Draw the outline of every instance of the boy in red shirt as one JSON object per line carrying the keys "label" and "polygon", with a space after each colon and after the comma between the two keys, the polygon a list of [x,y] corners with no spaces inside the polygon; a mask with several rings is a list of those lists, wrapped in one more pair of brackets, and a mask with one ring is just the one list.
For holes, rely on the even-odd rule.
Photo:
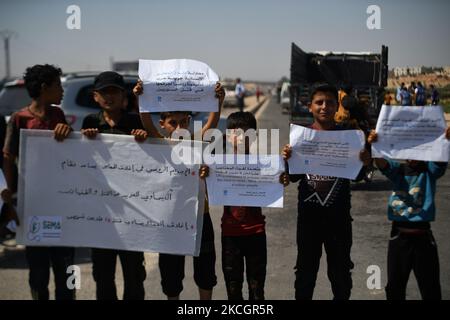
{"label": "boy in red shirt", "polygon": [[[243,300],[242,292],[244,272],[244,259],[248,286],[249,300],[264,300],[264,287],[266,274],[267,258],[267,251],[265,227],[265,218],[260,207],[230,206],[224,206],[224,212],[222,218],[222,266],[229,300]],[[227,129],[232,129],[244,132],[250,129],[257,130],[257,123],[253,114],[249,112],[236,112],[227,117]],[[229,137],[235,153],[237,153],[238,145],[240,142],[238,135],[233,134]],[[285,186],[289,184],[288,176],[285,174],[280,175],[280,182]],[[207,176],[207,166],[202,166],[201,177]],[[245,142],[245,153],[249,154],[249,142],[247,138]]]}
{"label": "boy in red shirt", "polygon": [[[32,100],[31,104],[12,114],[8,124],[3,152],[4,156],[4,172],[7,185],[7,198],[17,192],[17,160],[19,156],[19,149],[20,129],[53,130],[55,139],[62,142],[72,130],[66,121],[63,111],[59,108],[51,105],[60,103],[63,96],[63,90],[60,79],[62,72],[59,68],[47,64],[45,65],[36,65],[27,69],[24,75],[25,86]],[[74,249],[66,247],[49,247],[27,246],[26,251],[26,257],[30,268],[29,281],[33,300],[49,300],[48,286],[50,274],[49,267],[53,267],[55,282],[55,300],[69,300],[75,298],[75,291],[67,287],[66,282],[70,274],[66,273],[67,267],[74,264]],[[18,222],[17,216],[14,214],[9,216]]]}

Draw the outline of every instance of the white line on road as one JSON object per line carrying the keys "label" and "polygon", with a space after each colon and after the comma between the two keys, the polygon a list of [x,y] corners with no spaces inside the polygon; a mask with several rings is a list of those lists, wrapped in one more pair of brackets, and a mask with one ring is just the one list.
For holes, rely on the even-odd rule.
{"label": "white line on road", "polygon": [[255,118],[258,119],[265,110],[269,104],[269,103],[271,99],[269,98],[271,97],[267,98],[265,102],[263,104],[255,114]]}

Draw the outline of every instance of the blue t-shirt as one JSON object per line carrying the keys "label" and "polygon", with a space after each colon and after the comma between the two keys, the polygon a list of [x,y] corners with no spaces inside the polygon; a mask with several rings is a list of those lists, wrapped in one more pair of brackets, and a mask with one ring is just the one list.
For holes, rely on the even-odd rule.
{"label": "blue t-shirt", "polygon": [[406,164],[401,164],[392,160],[387,160],[389,164],[387,168],[381,171],[393,184],[393,192],[389,198],[388,209],[388,219],[392,221],[427,222],[435,220],[435,206],[434,199],[436,188],[436,180],[445,174],[447,163],[425,162],[424,167],[420,170],[414,170]]}
{"label": "blue t-shirt", "polygon": [[405,89],[400,92],[402,106],[410,106],[411,104],[411,94]]}
{"label": "blue t-shirt", "polygon": [[424,106],[426,103],[426,93],[424,88],[420,86],[418,88],[417,86],[416,101],[416,105],[419,106]]}

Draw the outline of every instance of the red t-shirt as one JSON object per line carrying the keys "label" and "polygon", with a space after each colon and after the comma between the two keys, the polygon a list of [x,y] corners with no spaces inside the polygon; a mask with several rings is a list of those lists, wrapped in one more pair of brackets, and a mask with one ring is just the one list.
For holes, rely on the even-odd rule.
{"label": "red t-shirt", "polygon": [[260,233],[265,231],[265,218],[260,207],[253,207],[231,206],[224,206],[224,213],[222,217],[222,236],[242,236],[255,234]]}
{"label": "red t-shirt", "polygon": [[17,157],[19,152],[20,129],[54,130],[54,129],[58,123],[62,123],[67,124],[63,111],[58,107],[48,106],[46,110],[44,119],[37,118],[31,113],[28,107],[26,107],[12,114],[12,115],[8,123],[4,147],[3,151],[4,153],[13,155]]}

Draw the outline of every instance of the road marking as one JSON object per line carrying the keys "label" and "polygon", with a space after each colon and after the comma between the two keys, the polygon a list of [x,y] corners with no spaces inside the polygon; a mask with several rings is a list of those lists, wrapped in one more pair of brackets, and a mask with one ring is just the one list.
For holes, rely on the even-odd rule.
{"label": "road marking", "polygon": [[258,119],[265,110],[269,104],[270,100],[271,100],[269,96],[267,99],[266,97],[266,101],[263,104],[255,114],[255,118]]}

